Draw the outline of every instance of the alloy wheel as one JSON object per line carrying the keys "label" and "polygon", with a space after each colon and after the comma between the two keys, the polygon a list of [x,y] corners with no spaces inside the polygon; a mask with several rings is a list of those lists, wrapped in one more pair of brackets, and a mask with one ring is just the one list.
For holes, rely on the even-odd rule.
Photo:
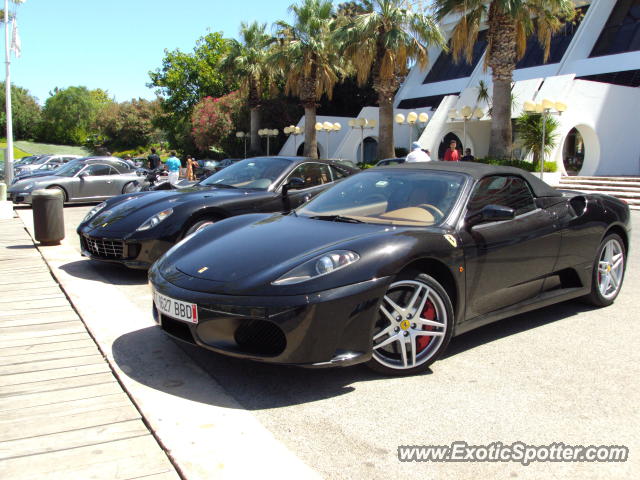
{"label": "alloy wheel", "polygon": [[379,307],[379,318],[374,329],[373,344],[373,359],[380,364],[389,368],[403,370],[415,368],[427,362],[435,355],[446,338],[449,321],[444,301],[435,289],[418,280],[401,280],[390,285]]}
{"label": "alloy wheel", "polygon": [[598,272],[597,276],[598,286],[601,295],[606,299],[611,299],[616,296],[621,286],[624,270],[624,249],[616,238],[610,238],[606,243],[602,250],[598,264]]}

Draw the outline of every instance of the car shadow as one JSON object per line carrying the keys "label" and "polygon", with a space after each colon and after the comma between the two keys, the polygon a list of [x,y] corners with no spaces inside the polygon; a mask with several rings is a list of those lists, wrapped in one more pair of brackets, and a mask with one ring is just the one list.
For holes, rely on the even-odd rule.
{"label": "car shadow", "polygon": [[[115,340],[112,346],[113,359],[129,377],[145,386],[202,403],[238,409],[238,405],[229,405],[229,401],[223,395],[212,399],[205,393],[210,391],[208,386],[199,388],[192,382],[209,382],[209,376],[189,376],[190,388],[180,388],[184,379],[174,379],[163,353],[172,347],[167,341],[175,344],[244,408],[248,410],[257,410],[277,408],[307,403],[349,394],[355,390],[359,382],[392,380],[359,365],[341,368],[315,369],[258,363],[228,357],[171,339],[157,327],[149,327],[123,335]],[[429,370],[422,375],[432,374]]]}
{"label": "car shadow", "polygon": [[[371,381],[404,382],[402,377],[387,377],[376,373],[361,365],[342,368],[314,369],[259,363],[232,358],[199,348],[190,344],[171,339],[157,327],[150,327],[123,335],[114,342],[112,349],[116,363],[134,380],[149,387],[203,403],[237,409],[237,404],[229,405],[228,397],[210,398],[203,393],[210,390],[192,385],[186,389],[177,388],[183,382],[172,378],[166,361],[162,359],[165,351],[176,345],[213,379],[246,410],[259,410],[277,408],[313,402],[348,394],[356,390],[358,383]],[[467,333],[453,339],[440,361],[490,342],[514,335],[591,310],[593,308],[574,301],[566,302],[509,318]],[[207,382],[207,376],[198,376],[195,382]],[[429,369],[421,375],[431,375],[433,370]],[[136,368],[122,368],[128,365],[136,365]],[[149,376],[148,371],[156,372]]]}
{"label": "car shadow", "polygon": [[442,358],[447,358],[477,347],[509,336],[514,335],[583,313],[595,309],[577,300],[570,300],[562,303],[549,306],[526,313],[503,319],[453,338]]}
{"label": "car shadow", "polygon": [[118,264],[112,264],[95,261],[89,259],[85,259],[68,263],[60,266],[59,268],[68,274],[77,278],[91,280],[97,280],[107,284],[124,285],[143,285],[147,283],[147,271],[130,269]]}

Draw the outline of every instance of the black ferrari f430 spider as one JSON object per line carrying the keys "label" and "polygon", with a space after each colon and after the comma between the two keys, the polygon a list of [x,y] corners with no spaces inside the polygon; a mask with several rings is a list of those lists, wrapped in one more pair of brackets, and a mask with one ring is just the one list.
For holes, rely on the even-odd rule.
{"label": "black ferrari f430 spider", "polygon": [[433,162],[370,169],[342,181],[288,214],[255,214],[234,217],[208,226],[176,245],[154,265],[149,274],[154,299],[153,312],[159,326],[174,337],[223,354],[265,362],[317,367],[363,363],[384,374],[413,374],[424,370],[443,353],[452,337],[497,320],[559,302],[580,297],[599,307],[610,305],[621,290],[629,245],[629,207],[611,196],[555,190],[531,174],[518,169],[466,163]]}

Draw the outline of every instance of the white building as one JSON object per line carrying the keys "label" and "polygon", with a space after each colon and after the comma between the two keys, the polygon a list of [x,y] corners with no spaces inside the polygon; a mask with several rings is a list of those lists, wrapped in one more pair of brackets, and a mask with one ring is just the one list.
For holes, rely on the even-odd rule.
{"label": "white building", "polygon": [[[553,37],[550,57],[544,64],[542,50],[535,37],[529,40],[526,53],[514,73],[512,117],[521,115],[525,101],[540,102],[544,99],[564,102],[568,107],[566,112],[556,118],[560,124],[556,139],[557,145],[549,159],[556,161],[560,172],[585,175],[640,175],[640,45],[640,0],[596,0],[592,1],[576,1],[577,19]],[[407,148],[410,143],[410,135],[435,156],[441,155],[450,138],[454,138],[477,157],[486,157],[489,148],[490,122],[487,103],[478,99],[479,86],[484,82],[491,97],[491,75],[483,67],[486,44],[485,31],[481,31],[474,48],[473,63],[454,63],[450,55],[435,47],[429,51],[431,62],[427,70],[413,69],[396,95],[395,106],[397,113],[426,112],[430,118],[426,126],[395,125],[395,146]],[[363,130],[346,126],[348,119],[319,117],[318,121],[340,122],[343,126],[342,132],[329,134],[329,149],[327,156],[325,133],[319,132],[320,155],[359,161],[361,142],[365,139],[365,159],[371,159],[377,138],[377,128]],[[460,111],[466,106],[483,111],[482,119],[474,117],[465,122],[460,117],[450,118],[452,110]],[[378,120],[377,107],[365,107],[358,116]],[[294,141],[291,137],[281,151],[281,155],[294,154]],[[442,26],[446,36],[455,24],[455,18],[446,19]],[[517,147],[517,138],[514,156],[524,156]],[[305,140],[299,137],[295,142],[299,145]]]}

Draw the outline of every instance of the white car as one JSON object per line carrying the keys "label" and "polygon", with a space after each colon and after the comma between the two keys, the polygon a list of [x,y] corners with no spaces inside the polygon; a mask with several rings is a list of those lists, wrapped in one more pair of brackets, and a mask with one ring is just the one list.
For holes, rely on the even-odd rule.
{"label": "white car", "polygon": [[15,172],[16,177],[32,172],[37,169],[43,169],[52,170],[70,161],[81,157],[81,155],[61,154],[54,155],[50,155],[42,156],[27,164],[20,164],[16,165]]}

